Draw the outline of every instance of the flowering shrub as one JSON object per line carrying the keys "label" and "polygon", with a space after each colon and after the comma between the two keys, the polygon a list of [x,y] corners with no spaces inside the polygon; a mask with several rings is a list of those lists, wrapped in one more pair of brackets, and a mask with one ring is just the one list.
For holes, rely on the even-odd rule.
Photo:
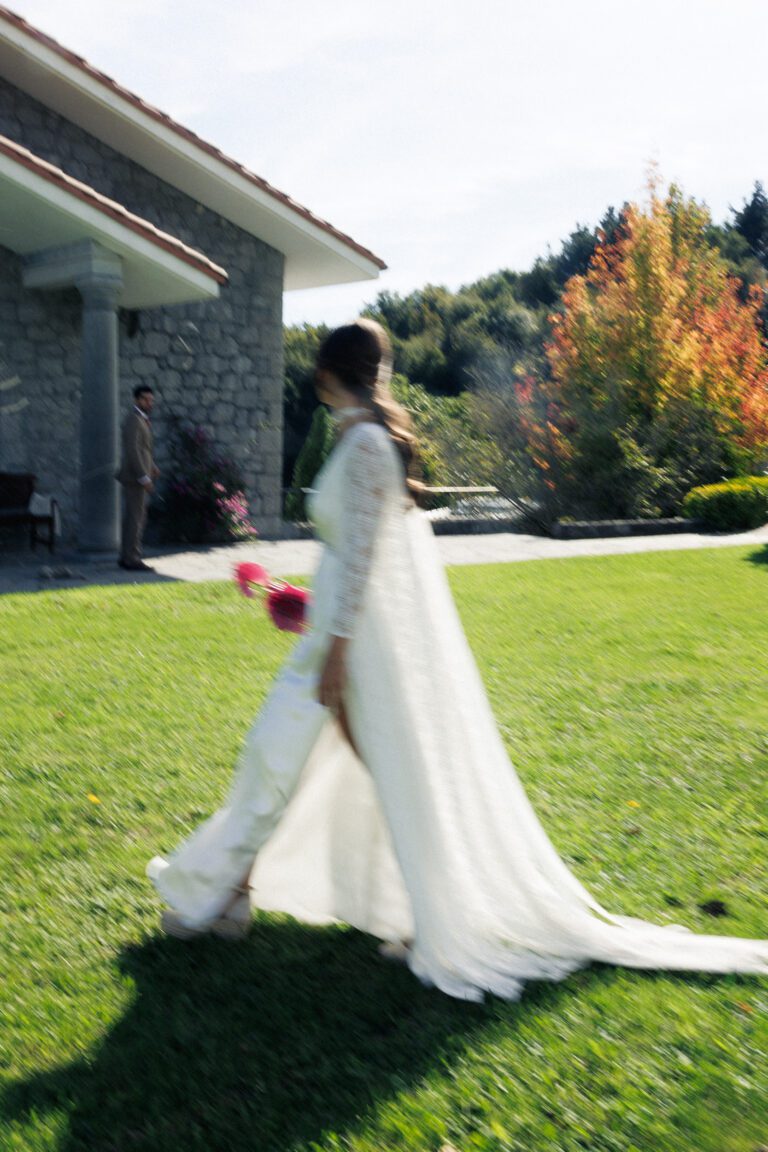
{"label": "flowering shrub", "polygon": [[176,415],[170,415],[170,464],[159,515],[165,539],[194,543],[222,542],[253,537],[257,534],[250,521],[242,477],[233,462],[219,454],[211,437],[203,427],[184,424]]}

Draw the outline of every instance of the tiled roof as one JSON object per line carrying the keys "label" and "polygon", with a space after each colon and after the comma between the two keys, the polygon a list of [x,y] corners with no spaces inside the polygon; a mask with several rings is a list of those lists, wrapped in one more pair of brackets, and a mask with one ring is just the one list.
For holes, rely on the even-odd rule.
{"label": "tiled roof", "polygon": [[19,29],[49,49],[143,113],[237,173],[260,190],[373,263],[380,269],[386,269],[386,264],[372,252],[307,209],[254,173],[175,121],[165,113],[150,105],[105,74],[92,66],[88,61],[60,45],[57,41],[38,30],[21,17],[0,4],[0,18]]}
{"label": "tiled roof", "polygon": [[71,177],[60,169],[32,153],[28,149],[5,137],[0,135],[0,154],[8,157],[20,165],[70,194],[95,208],[102,213],[220,283],[226,282],[228,278],[226,271],[211,261],[203,254],[185,244],[180,240],[159,229],[152,223],[132,213],[121,204],[104,196],[89,186]]}

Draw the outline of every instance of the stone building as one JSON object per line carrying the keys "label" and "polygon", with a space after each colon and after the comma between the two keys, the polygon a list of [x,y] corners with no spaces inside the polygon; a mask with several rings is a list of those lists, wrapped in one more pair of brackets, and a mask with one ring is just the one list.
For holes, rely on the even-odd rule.
{"label": "stone building", "polygon": [[207,428],[244,474],[254,522],[263,533],[277,531],[280,521],[282,437],[282,291],[373,278],[385,265],[372,253],[0,5],[0,471],[34,471],[40,489],[55,495],[61,505],[64,535],[90,550],[112,550],[118,543],[118,489],[114,480],[119,420],[137,383],[150,383],[158,395],[156,438],[160,466],[164,456],[163,416],[173,412]]}

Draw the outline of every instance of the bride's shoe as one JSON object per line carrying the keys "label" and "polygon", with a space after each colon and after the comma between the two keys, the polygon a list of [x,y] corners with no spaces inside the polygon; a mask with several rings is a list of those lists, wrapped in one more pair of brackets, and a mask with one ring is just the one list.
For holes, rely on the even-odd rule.
{"label": "bride's shoe", "polygon": [[404,941],[385,941],[378,945],[378,952],[381,957],[389,961],[399,963],[406,963],[410,952],[410,942]]}
{"label": "bride's shoe", "polygon": [[166,935],[182,940],[188,940],[207,935],[211,935],[231,941],[238,941],[244,939],[249,931],[251,920],[250,898],[248,889],[238,888],[235,892],[235,898],[220,917],[202,927],[192,927],[186,924],[180,913],[173,909],[165,909],[161,916],[161,928]]}
{"label": "bride's shoe", "polygon": [[237,898],[232,902],[223,915],[213,922],[209,929],[212,934],[220,938],[235,941],[244,939],[247,935],[251,925],[251,910],[249,889],[237,889]]}

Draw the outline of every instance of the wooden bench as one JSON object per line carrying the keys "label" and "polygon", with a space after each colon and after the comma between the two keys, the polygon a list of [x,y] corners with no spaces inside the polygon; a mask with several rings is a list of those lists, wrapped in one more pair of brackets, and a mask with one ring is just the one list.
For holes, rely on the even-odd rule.
{"label": "wooden bench", "polygon": [[[57,503],[52,498],[48,513],[38,513],[30,510],[30,503],[34,494],[36,478],[33,474],[0,472],[0,524],[30,526],[30,547],[35,548],[38,542],[48,545],[49,552],[53,553],[55,544],[55,521],[57,513]],[[47,528],[47,535],[39,536],[39,528]]]}

